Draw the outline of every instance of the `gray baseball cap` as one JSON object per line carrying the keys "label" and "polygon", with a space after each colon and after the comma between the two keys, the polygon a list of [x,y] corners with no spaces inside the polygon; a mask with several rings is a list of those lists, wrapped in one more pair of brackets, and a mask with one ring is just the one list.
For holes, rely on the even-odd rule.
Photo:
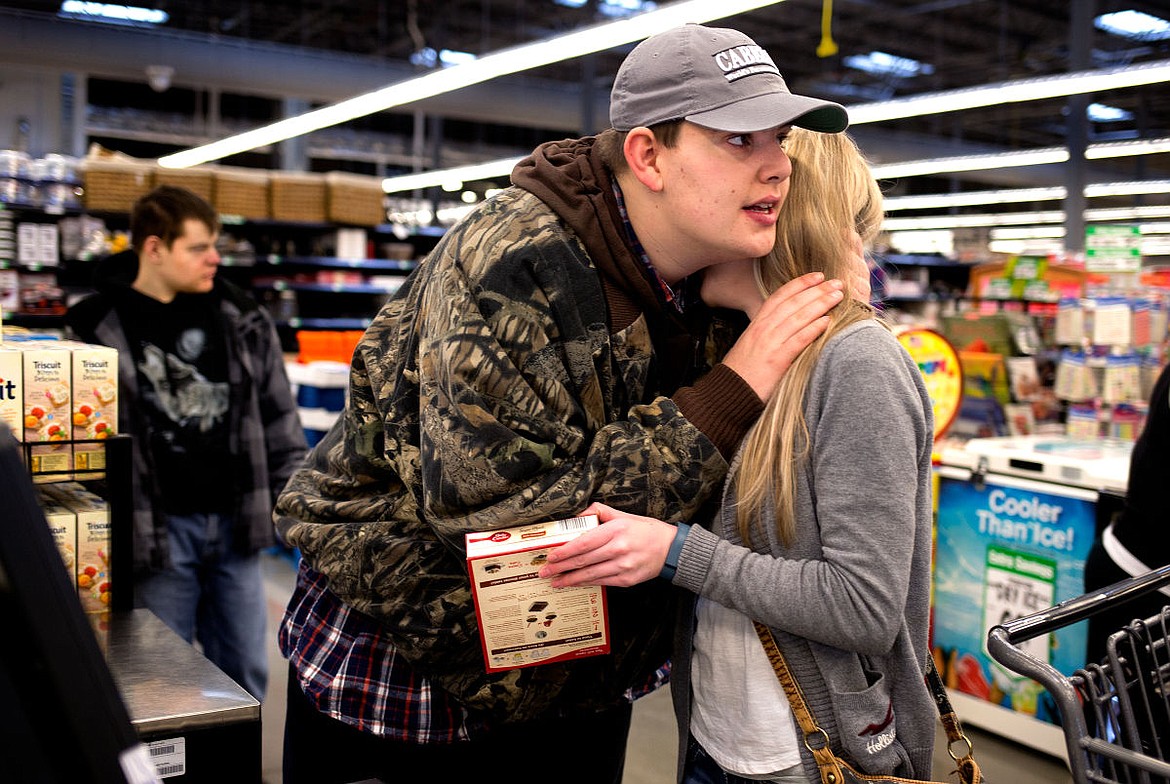
{"label": "gray baseball cap", "polygon": [[687,24],[647,38],[632,50],[620,67],[611,92],[610,117],[612,127],[620,131],[681,119],[715,130],[748,133],[790,124],[820,132],[841,132],[849,126],[846,109],[837,103],[791,94],[771,56],[746,35],[735,30]]}

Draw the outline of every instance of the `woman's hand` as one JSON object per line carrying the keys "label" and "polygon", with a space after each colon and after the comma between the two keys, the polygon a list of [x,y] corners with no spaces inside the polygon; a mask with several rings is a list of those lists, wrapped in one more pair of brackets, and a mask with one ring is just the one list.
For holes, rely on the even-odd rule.
{"label": "woman's hand", "polygon": [[581,585],[602,585],[627,587],[656,578],[661,571],[677,530],[674,525],[652,518],[628,514],[599,503],[593,503],[579,514],[597,514],[602,525],[550,550],[547,563],[538,571],[541,578],[552,578],[553,588],[560,588]]}

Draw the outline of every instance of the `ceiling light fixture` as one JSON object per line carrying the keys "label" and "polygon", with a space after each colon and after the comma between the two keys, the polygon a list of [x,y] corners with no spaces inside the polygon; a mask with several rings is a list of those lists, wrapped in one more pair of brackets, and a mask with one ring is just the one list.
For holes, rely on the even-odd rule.
{"label": "ceiling light fixture", "polygon": [[166,168],[184,168],[219,159],[335,125],[397,106],[411,103],[511,74],[627,44],[689,22],[706,22],[772,5],[783,0],[683,0],[630,17],[591,26],[546,39],[486,54],[471,62],[432,72],[302,114],[204,145],[161,157],[157,163]]}
{"label": "ceiling light fixture", "polygon": [[[1008,189],[985,191],[972,191],[952,193],[886,197],[882,202],[886,212],[923,209],[944,209],[960,207],[1062,200],[1066,197],[1066,188],[1062,186]],[[1084,187],[1084,195],[1088,198],[1141,195],[1170,194],[1170,180],[1148,180],[1129,182],[1095,183]]]}
{"label": "ceiling light fixture", "polygon": [[1170,81],[1170,59],[1094,70],[1071,72],[1050,76],[1008,81],[980,86],[914,96],[848,107],[851,124],[861,124],[950,112],[1009,103],[1030,101],[1146,85]]}
{"label": "ceiling light fixture", "polygon": [[976,155],[958,156],[883,164],[872,164],[871,170],[877,179],[893,179],[926,175],[1060,163],[1066,162],[1069,157],[1067,149],[1054,147],[1023,151],[1013,151]]}
{"label": "ceiling light fixture", "polygon": [[[922,230],[1008,226],[1019,226],[1033,224],[1062,224],[1065,220],[1065,211],[1051,211],[985,214],[925,216],[918,217],[888,218],[883,222],[883,229],[889,231]],[[1084,216],[1087,223],[1100,222],[1145,220],[1170,218],[1170,205],[1127,208],[1086,209]]]}

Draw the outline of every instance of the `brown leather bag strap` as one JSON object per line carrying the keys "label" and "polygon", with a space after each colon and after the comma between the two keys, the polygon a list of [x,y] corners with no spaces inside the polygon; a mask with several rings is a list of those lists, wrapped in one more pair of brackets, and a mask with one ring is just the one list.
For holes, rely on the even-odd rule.
{"label": "brown leather bag strap", "polygon": [[[753,621],[754,626],[779,681],[784,689],[799,727],[804,735],[804,744],[816,761],[822,784],[838,784],[844,780],[836,754],[832,752],[828,735],[817,723],[805,701],[799,685],[789,669],[769,628],[760,622]],[[963,731],[957,715],[950,703],[945,686],[934,664],[933,657],[928,657],[926,681],[931,691],[948,739],[948,753],[957,764],[960,781],[964,784],[979,784],[982,780],[981,771],[972,754],[972,743]],[[959,756],[952,748],[953,744],[960,741],[966,744],[966,751]]]}

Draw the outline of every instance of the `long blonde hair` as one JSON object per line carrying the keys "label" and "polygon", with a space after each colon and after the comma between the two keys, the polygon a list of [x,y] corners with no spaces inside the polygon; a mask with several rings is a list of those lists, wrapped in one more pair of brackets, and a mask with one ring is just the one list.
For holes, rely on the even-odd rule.
{"label": "long blonde hair", "polygon": [[[882,194],[855,142],[846,133],[824,134],[793,127],[785,146],[793,165],[788,196],[779,213],[776,244],[771,253],[756,264],[757,283],[766,295],[793,278],[812,271],[823,271],[827,279],[847,280],[856,273],[854,266],[853,231],[867,248],[878,234],[883,215]],[[736,480],[738,529],[745,543],[752,541],[752,528],[762,524],[768,499],[774,503],[777,529],[782,543],[791,544],[795,530],[796,468],[808,457],[809,435],[803,412],[805,389],[825,344],[845,327],[864,319],[877,318],[873,308],[848,296],[830,312],[830,325],[820,337],[796,358],[767,402],[761,417],[747,436]]]}

